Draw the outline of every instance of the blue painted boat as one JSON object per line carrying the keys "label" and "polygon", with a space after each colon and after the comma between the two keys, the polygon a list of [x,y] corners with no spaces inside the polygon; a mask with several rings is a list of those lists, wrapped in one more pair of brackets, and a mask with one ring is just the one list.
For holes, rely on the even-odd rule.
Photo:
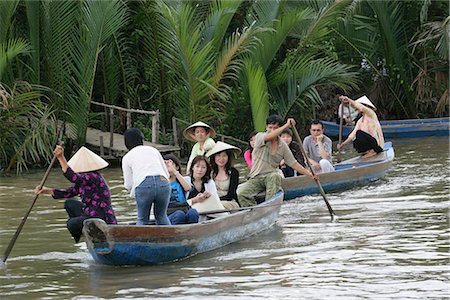
{"label": "blue painted boat", "polygon": [[222,213],[213,218],[197,224],[190,224],[170,226],[164,226],[148,225],[144,226],[130,225],[114,225],[106,224],[102,219],[85,219],[83,230],[89,252],[97,263],[108,265],[146,265],[167,263],[185,259],[194,255],[222,247],[226,245],[249,237],[267,229],[275,223],[278,217],[284,194],[280,191],[272,198],[256,206],[226,214]]}
{"label": "blue painted boat", "polygon": [[[353,188],[353,187],[366,185],[383,177],[391,166],[395,155],[391,142],[385,142],[384,151],[377,155],[366,159],[361,158],[360,156],[347,160],[335,165],[335,171],[329,173],[319,174],[319,180],[325,192],[331,192]],[[284,178],[282,181],[282,185],[285,195],[285,200],[288,200],[307,195],[318,194],[319,190],[314,180],[303,176]]]}
{"label": "blue painted boat", "polygon": [[[449,136],[449,117],[444,118],[420,119],[397,120],[383,121],[380,122],[385,139],[398,138],[408,138],[434,136]],[[324,125],[326,135],[330,137],[338,138],[339,134],[339,124],[328,121],[322,121]],[[342,134],[344,139],[350,134],[353,129],[353,126],[343,126]]]}

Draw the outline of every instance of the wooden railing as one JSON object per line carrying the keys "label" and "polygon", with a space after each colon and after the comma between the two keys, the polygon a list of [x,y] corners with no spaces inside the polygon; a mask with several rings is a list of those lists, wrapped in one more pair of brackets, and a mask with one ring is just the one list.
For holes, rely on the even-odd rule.
{"label": "wooden railing", "polygon": [[136,109],[131,109],[103,103],[92,101],[90,103],[100,106],[104,107],[109,109],[109,121],[110,143],[110,148],[112,148],[113,144],[114,117],[114,110],[122,111],[126,112],[126,123],[127,129],[132,127],[132,121],[131,114],[134,113],[144,114],[151,115],[152,119],[152,143],[158,143],[159,133],[160,119],[159,115],[160,115],[159,111],[148,111]]}

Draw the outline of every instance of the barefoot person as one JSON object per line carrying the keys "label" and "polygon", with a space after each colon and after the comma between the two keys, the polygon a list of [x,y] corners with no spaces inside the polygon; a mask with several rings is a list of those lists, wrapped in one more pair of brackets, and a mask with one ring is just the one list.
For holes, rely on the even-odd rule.
{"label": "barefoot person", "polygon": [[255,137],[255,143],[252,155],[253,163],[251,171],[249,175],[249,179],[238,188],[237,193],[239,202],[241,206],[251,206],[256,204],[254,196],[263,191],[266,191],[266,200],[274,196],[277,192],[281,190],[281,176],[278,170],[281,160],[298,172],[311,178],[314,178],[312,174],[299,164],[294,157],[287,144],[281,141],[279,137],[283,130],[295,126],[295,120],[291,118],[284,124],[283,119],[278,115],[271,115],[266,120],[266,132],[258,133]]}
{"label": "barefoot person", "polygon": [[69,216],[67,223],[67,227],[77,244],[82,234],[83,221],[89,218],[98,218],[102,219],[109,224],[117,224],[111,202],[111,195],[106,181],[98,171],[108,166],[108,163],[99,156],[85,147],[81,147],[67,163],[64,154],[64,148],[60,146],[56,146],[54,153],[60,163],[64,176],[71,182],[75,184],[71,187],[66,189],[60,189],[43,187],[39,191],[36,187],[35,193],[52,195],[54,199],[67,198],[72,198],[79,195],[81,200],[69,199],[65,201],[64,207]]}
{"label": "barefoot person", "polygon": [[354,129],[343,143],[337,145],[339,150],[344,146],[352,141],[355,149],[358,153],[363,153],[363,157],[366,158],[371,157],[383,151],[384,143],[384,139],[380,123],[375,112],[376,109],[373,103],[365,96],[360,97],[355,101],[346,96],[341,96],[340,98],[343,103],[351,106],[362,113],[362,117],[357,122]]}

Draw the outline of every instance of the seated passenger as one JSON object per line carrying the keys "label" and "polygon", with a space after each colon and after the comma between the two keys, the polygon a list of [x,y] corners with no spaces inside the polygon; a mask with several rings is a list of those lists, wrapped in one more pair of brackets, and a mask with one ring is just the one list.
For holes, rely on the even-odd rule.
{"label": "seated passenger", "polygon": [[[304,167],[305,167],[305,162],[300,146],[297,142],[293,141],[292,140],[292,133],[291,129],[287,128],[282,131],[282,132],[280,136],[281,140],[285,142],[288,146],[298,163]],[[284,163],[283,159],[280,164],[280,168],[282,171],[285,178],[290,177],[296,176],[296,173],[293,168],[292,168]]]}
{"label": "seated passenger", "polygon": [[332,164],[332,143],[331,139],[324,135],[323,130],[323,124],[319,120],[315,120],[311,122],[310,129],[310,135],[304,139],[303,144],[305,151],[309,158],[311,165],[314,169],[315,173],[322,173],[333,172],[334,168]]}
{"label": "seated passenger", "polygon": [[201,122],[196,122],[188,127],[184,130],[183,134],[185,138],[191,141],[196,142],[193,147],[187,164],[187,174],[190,174],[191,165],[193,160],[196,156],[203,155],[208,151],[214,147],[215,143],[213,139],[212,139],[215,135],[215,130],[205,123]]}
{"label": "seated passenger", "polygon": [[213,149],[212,149],[205,155],[210,158],[210,160],[212,171],[212,177],[216,185],[217,191],[223,206],[227,209],[239,208],[240,206],[237,200],[236,190],[239,183],[239,173],[237,169],[233,167],[233,152],[238,154],[242,151],[234,146],[221,142],[217,142]]}
{"label": "seated passenger", "polygon": [[257,133],[256,131],[252,131],[248,137],[249,148],[244,152],[244,158],[247,164],[250,169],[252,168],[252,152],[254,147],[255,141],[255,137]]}
{"label": "seated passenger", "polygon": [[[209,162],[205,156],[198,156],[193,159],[190,171],[190,175],[185,177],[186,181],[190,184],[191,188],[187,195],[188,203],[193,207],[201,207],[204,209],[206,205],[208,207],[204,210],[208,210],[224,209],[224,208],[219,199],[215,183],[213,179],[211,179],[211,168]],[[201,212],[200,210],[197,211]]]}
{"label": "seated passenger", "polygon": [[199,215],[196,209],[190,207],[186,200],[186,193],[190,190],[191,186],[183,177],[180,173],[181,168],[179,159],[175,156],[171,154],[166,154],[168,155],[164,155],[164,160],[166,164],[170,177],[169,177],[171,189],[171,195],[169,205],[167,211],[168,217],[172,225],[198,223]]}

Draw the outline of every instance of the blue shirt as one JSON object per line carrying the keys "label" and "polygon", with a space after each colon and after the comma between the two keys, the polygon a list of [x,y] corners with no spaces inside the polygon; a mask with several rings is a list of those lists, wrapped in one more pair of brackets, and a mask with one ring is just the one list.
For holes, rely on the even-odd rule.
{"label": "blue shirt", "polygon": [[182,187],[180,183],[178,181],[174,181],[172,182],[171,183],[171,193],[170,202],[186,202],[185,192]]}

